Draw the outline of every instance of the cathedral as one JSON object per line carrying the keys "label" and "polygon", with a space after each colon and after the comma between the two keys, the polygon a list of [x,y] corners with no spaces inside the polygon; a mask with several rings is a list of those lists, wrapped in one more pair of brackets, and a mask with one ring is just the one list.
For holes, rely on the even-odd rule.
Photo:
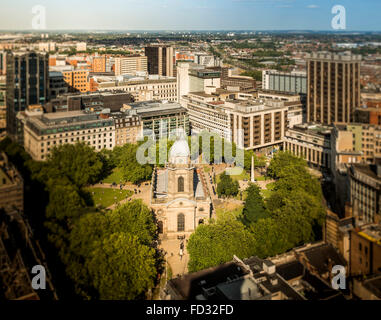
{"label": "cathedral", "polygon": [[151,207],[156,215],[159,232],[162,236],[169,238],[175,238],[179,236],[184,236],[188,238],[200,224],[207,223],[211,215],[211,200],[208,191],[205,178],[201,169],[195,167],[191,162],[190,151],[188,144],[184,135],[181,135],[173,145],[169,153],[169,162],[162,169],[156,168],[153,174],[151,200]]}

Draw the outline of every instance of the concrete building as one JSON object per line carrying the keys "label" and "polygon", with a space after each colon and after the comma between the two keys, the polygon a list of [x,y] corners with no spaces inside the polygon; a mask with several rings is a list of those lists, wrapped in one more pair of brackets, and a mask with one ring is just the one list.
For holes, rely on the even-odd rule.
{"label": "concrete building", "polygon": [[139,102],[126,104],[121,111],[130,112],[130,114],[135,114],[140,117],[141,126],[144,132],[152,131],[157,139],[168,137],[173,132],[180,129],[184,130],[187,137],[190,133],[189,117],[186,109],[181,106],[180,104],[166,101],[147,101],[145,102]]}
{"label": "concrete building", "polygon": [[178,97],[178,101],[181,101],[181,97],[188,94],[192,92],[204,92],[209,87],[221,88],[221,71],[219,70],[206,69],[204,66],[197,65],[197,64],[181,62],[177,67],[177,79]]}
{"label": "concrete building", "polygon": [[176,278],[168,281],[166,286],[161,293],[161,300],[197,300],[199,301],[210,300],[218,301],[239,300],[306,300],[303,296],[296,291],[277,271],[276,266],[269,260],[264,260],[254,257],[242,260],[234,256],[233,261],[222,264],[216,267],[189,274],[182,277]]}
{"label": "concrete building", "polygon": [[185,135],[181,135],[173,145],[169,152],[169,160],[164,169],[156,169],[153,175],[152,181],[151,202],[151,207],[154,211],[158,222],[158,230],[162,237],[169,238],[175,238],[179,236],[185,236],[187,239],[194,231],[198,225],[207,223],[211,216],[211,200],[208,191],[205,178],[202,171],[194,167],[190,159],[190,150]]}
{"label": "concrete building", "polygon": [[107,61],[107,57],[105,56],[94,56],[92,59],[92,72],[97,73],[102,73],[106,72]]}
{"label": "concrete building", "polygon": [[307,95],[307,72],[295,71],[289,73],[276,71],[277,70],[262,70],[262,89],[267,90],[278,91],[284,93],[296,94],[300,94]]}
{"label": "concrete building", "polygon": [[367,223],[377,223],[381,222],[380,214],[381,200],[381,167],[378,165],[352,164],[349,169],[348,176],[349,174],[350,196],[350,202],[353,208],[353,215],[358,220]]}
{"label": "concrete building", "polygon": [[70,143],[73,144],[80,142],[86,143],[97,151],[104,149],[112,150],[115,145],[115,121],[107,116],[99,115],[93,112],[79,111],[52,113],[28,117],[24,127],[24,148],[35,160],[42,161],[46,160],[51,150],[56,146]]}
{"label": "concrete building", "polygon": [[132,56],[122,57],[116,57],[114,58],[115,62],[115,74],[116,76],[121,75],[134,75],[138,72],[148,72],[148,61],[146,56],[134,55],[130,55]]}
{"label": "concrete building", "polygon": [[355,276],[361,275],[362,276],[367,276],[375,274],[380,274],[381,270],[381,224],[367,224],[351,230],[351,244],[350,267],[350,275]]}
{"label": "concrete building", "polygon": [[147,58],[148,73],[151,75],[169,76],[172,77],[174,76],[174,54],[173,47],[170,46],[153,45],[145,47],[145,55]]}
{"label": "concrete building", "polygon": [[5,131],[6,129],[6,76],[0,76],[0,132]]}
{"label": "concrete building", "polygon": [[331,135],[331,128],[329,127],[313,124],[304,124],[300,125],[296,125],[292,128],[287,129],[284,139],[284,150],[288,151],[297,156],[304,158],[307,162],[310,165],[320,169],[329,171],[331,167],[331,143],[330,139]]}
{"label": "concrete building", "polygon": [[60,95],[66,94],[68,91],[68,86],[64,79],[62,72],[56,72],[52,71],[50,72],[49,73],[49,85],[50,95],[49,93],[50,99],[51,99],[55,98]]}
{"label": "concrete building", "polygon": [[215,133],[231,142],[235,142],[239,146],[247,150],[252,149],[256,150],[276,146],[282,145],[284,136],[287,126],[288,118],[287,114],[288,110],[282,101],[253,99],[251,95],[238,92],[230,92],[223,90],[217,90],[211,88],[204,92],[194,92],[182,97],[182,104],[187,108],[191,125],[192,132],[200,133],[204,130]]}
{"label": "concrete building", "polygon": [[360,70],[361,56],[357,55],[323,54],[318,54],[314,53],[307,56],[307,72],[308,76],[307,91],[307,122],[316,122],[329,125],[335,122],[350,123],[354,118],[355,109],[360,106]]}
{"label": "concrete building", "polygon": [[99,76],[94,76],[92,77],[97,84],[97,91],[112,91],[116,90],[125,92],[131,94],[136,102],[142,101],[159,100],[167,100],[173,102],[177,102],[177,85],[176,78],[171,77],[151,76],[142,75],[142,76],[105,77]]}
{"label": "concrete building", "polygon": [[17,137],[22,134],[22,129],[17,127],[17,122],[16,117],[18,112],[23,111],[30,105],[37,104],[45,104],[49,99],[49,87],[48,54],[43,54],[32,52],[8,52],[7,59],[6,101],[7,109],[7,131],[10,136],[22,144],[22,141]]}
{"label": "concrete building", "polygon": [[4,153],[0,153],[0,209],[8,210],[12,211],[13,210],[23,211],[24,207],[24,200],[23,196],[24,192],[24,185],[23,180],[21,176],[14,166],[8,160],[8,156]]}
{"label": "concrete building", "polygon": [[122,146],[127,143],[136,144],[142,129],[141,121],[138,115],[134,112],[129,113],[123,112],[114,112],[109,116],[114,119],[115,123],[115,146]]}
{"label": "concrete building", "polygon": [[69,93],[70,92],[80,92],[84,93],[89,91],[88,82],[88,80],[89,70],[74,70],[70,71],[63,71],[62,73],[64,77],[64,80],[67,84]]}
{"label": "concrete building", "polygon": [[104,110],[102,109],[110,109],[110,112],[118,112],[122,108],[124,104],[132,103],[134,99],[131,94],[124,92],[112,92],[104,91],[106,92],[92,93],[81,94],[79,93],[70,93],[61,95],[47,103],[44,107],[45,112],[49,113],[54,112],[58,112],[75,111],[84,110],[93,111],[96,109]]}
{"label": "concrete building", "polygon": [[303,106],[300,95],[296,94],[284,93],[278,91],[264,90],[259,90],[256,96],[260,99],[269,99],[283,101],[284,105],[288,107],[288,127],[291,128],[295,126],[304,122],[304,113]]}
{"label": "concrete building", "polygon": [[85,42],[77,42],[76,45],[76,51],[83,52],[87,50],[87,43]]}
{"label": "concrete building", "polygon": [[222,61],[219,57],[206,53],[195,53],[194,56],[194,63],[205,66],[206,67],[217,67],[221,66],[222,62]]}

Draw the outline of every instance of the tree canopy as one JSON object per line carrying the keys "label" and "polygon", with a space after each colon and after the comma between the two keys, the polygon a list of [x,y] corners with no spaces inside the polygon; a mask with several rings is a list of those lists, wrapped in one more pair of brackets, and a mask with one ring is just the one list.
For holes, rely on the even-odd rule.
{"label": "tree canopy", "polygon": [[231,219],[224,219],[224,220],[211,223],[207,225],[200,225],[191,236],[188,243],[187,249],[190,255],[190,258],[188,266],[190,272],[193,272],[218,265],[232,260],[234,254],[240,258],[250,257],[254,252],[254,239],[252,235],[245,227],[242,223],[237,220]]}
{"label": "tree canopy", "polygon": [[239,191],[239,185],[238,181],[232,179],[230,175],[227,175],[224,171],[220,176],[220,180],[217,185],[217,193],[219,197],[233,197],[237,195]]}

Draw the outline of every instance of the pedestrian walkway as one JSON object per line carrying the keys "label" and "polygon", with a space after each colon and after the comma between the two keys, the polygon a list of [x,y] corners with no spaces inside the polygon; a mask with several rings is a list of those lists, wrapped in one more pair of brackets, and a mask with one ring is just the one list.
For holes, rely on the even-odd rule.
{"label": "pedestrian walkway", "polygon": [[[185,240],[171,239],[166,239],[161,241],[159,248],[163,249],[166,253],[165,258],[168,264],[172,271],[172,277],[175,278],[180,275],[186,274],[188,273],[188,269],[189,255],[186,249],[187,244]],[[180,247],[182,241],[184,243],[183,256],[180,256]]]}

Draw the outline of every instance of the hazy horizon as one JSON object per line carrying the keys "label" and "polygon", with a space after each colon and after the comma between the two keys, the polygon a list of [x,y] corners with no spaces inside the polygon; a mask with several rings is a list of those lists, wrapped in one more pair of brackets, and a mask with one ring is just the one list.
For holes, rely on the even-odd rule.
{"label": "hazy horizon", "polygon": [[0,30],[9,31],[31,31],[33,17],[32,8],[37,5],[43,5],[46,9],[46,31],[156,31],[275,31],[336,31],[331,28],[331,21],[334,16],[331,12],[333,6],[337,4],[344,5],[346,12],[347,32],[381,32],[381,1],[369,0],[358,1],[346,0],[335,1],[329,0],[194,0],[190,2],[183,0],[104,0],[83,1],[65,0],[67,1],[49,0],[34,1],[30,0],[2,0],[0,6]]}

